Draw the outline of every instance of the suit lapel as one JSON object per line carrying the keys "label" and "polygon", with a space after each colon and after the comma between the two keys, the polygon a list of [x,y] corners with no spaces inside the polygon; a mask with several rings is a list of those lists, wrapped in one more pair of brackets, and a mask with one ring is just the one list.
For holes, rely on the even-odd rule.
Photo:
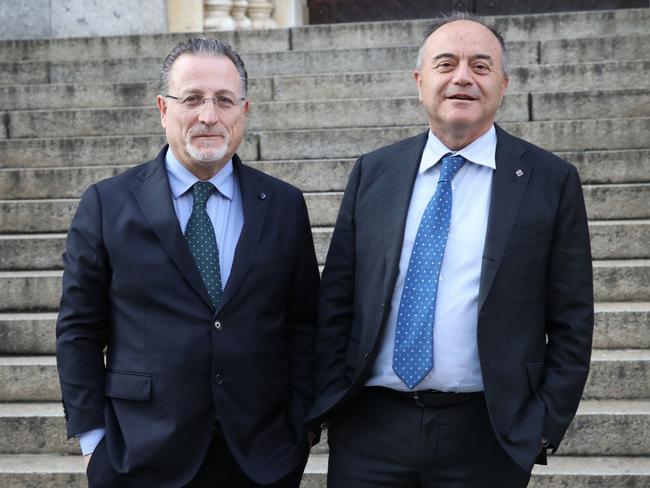
{"label": "suit lapel", "polygon": [[171,190],[164,161],[167,146],[159,154],[157,158],[143,167],[141,172],[137,175],[138,179],[132,186],[131,190],[145,218],[167,252],[190,285],[203,299],[208,305],[212,305],[193,258],[189,250],[179,224],[172,201]]}
{"label": "suit lapel", "polygon": [[496,126],[497,133],[496,168],[493,175],[490,206],[480,281],[479,296],[479,309],[482,307],[491,287],[500,264],[523,199],[533,168],[532,164],[523,158],[525,150],[516,139],[505,132],[500,127]]}
{"label": "suit lapel", "polygon": [[428,137],[428,131],[407,141],[384,162],[385,166],[383,170],[385,194],[387,198],[383,198],[382,225],[383,229],[386,269],[383,296],[386,301],[390,300],[398,272],[399,262],[403,241],[405,225],[413,187],[422,156]]}
{"label": "suit lapel", "polygon": [[242,200],[244,223],[238,243],[236,247],[233,263],[230,275],[217,310],[221,310],[236,292],[248,271],[258,243],[266,216],[270,201],[272,197],[271,190],[268,185],[264,185],[258,174],[242,164],[238,156],[234,154],[233,159],[234,170],[237,176]]}

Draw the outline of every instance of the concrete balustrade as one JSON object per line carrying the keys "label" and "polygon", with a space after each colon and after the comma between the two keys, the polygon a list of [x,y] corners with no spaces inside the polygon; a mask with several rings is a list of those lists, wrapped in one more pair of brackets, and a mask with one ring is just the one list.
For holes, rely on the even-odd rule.
{"label": "concrete balustrade", "polygon": [[255,29],[267,29],[277,27],[277,23],[271,16],[275,7],[274,2],[270,0],[204,0],[204,21],[203,26],[206,31],[212,30],[223,31]]}

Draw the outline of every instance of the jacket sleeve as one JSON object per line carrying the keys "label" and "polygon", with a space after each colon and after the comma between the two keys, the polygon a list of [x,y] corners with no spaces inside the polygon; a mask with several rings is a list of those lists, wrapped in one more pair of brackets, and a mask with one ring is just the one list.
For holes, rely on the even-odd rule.
{"label": "jacket sleeve", "polygon": [[589,372],[594,318],[593,277],[587,218],[580,181],[576,170],[572,167],[568,176],[565,180],[550,252],[546,292],[546,332],[548,337],[543,378],[537,392],[546,405],[544,436],[556,450],[576,412]]}
{"label": "jacket sleeve", "polygon": [[321,283],[321,289],[319,301],[319,325],[317,343],[317,389],[319,397],[325,398],[347,388],[350,384],[346,374],[346,365],[345,358],[354,316],[356,249],[355,210],[358,189],[360,180],[362,158],[355,165],[351,173],[342,201],[329,249]]}
{"label": "jacket sleeve", "polygon": [[101,219],[101,206],[97,188],[93,185],[84,194],[71,224],[63,257],[64,270],[62,284],[62,293],[56,329],[56,356],[64,409],[67,422],[67,433],[69,437],[104,426],[104,362],[103,351],[109,336],[109,287],[111,275],[109,259],[103,243]]}
{"label": "jacket sleeve", "polygon": [[293,392],[300,398],[301,407],[306,415],[313,402],[313,388],[314,352],[316,333],[318,289],[320,279],[310,224],[304,198],[300,194],[297,211],[298,233],[298,253],[297,264],[294,271],[288,319],[289,329],[289,344],[288,349],[291,356],[291,375]]}

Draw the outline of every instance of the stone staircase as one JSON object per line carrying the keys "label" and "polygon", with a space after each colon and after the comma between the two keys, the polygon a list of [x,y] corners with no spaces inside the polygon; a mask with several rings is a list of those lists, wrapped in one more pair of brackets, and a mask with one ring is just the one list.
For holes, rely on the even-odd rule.
{"label": "stone staircase", "polygon": [[[650,487],[650,77],[650,9],[497,17],[494,21],[505,34],[511,51],[511,84],[498,120],[504,128],[569,159],[580,169],[589,213],[593,248],[597,310],[592,369],[580,409],[559,452],[546,467],[536,467],[530,487],[611,488]],[[91,183],[154,156],[164,141],[154,104],[161,59],[184,34],[123,37],[0,42],[0,338],[0,487],[85,487],[77,441],[66,442],[54,353],[54,326],[59,295],[65,233],[82,191]],[[246,161],[301,188],[306,194],[319,260],[323,262],[348,173],[357,155],[424,130],[426,122],[410,75],[424,21],[402,21],[218,34],[241,52],[251,77],[252,109],[248,134],[239,155]],[[313,450],[302,486],[325,487],[327,448],[324,441]]]}

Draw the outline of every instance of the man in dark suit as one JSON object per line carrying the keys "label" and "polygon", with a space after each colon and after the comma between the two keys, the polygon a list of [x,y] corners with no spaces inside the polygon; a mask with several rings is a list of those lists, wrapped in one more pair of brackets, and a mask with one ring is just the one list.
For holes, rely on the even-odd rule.
{"label": "man in dark suit", "polygon": [[57,357],[68,435],[80,437],[83,452],[90,461],[87,471],[90,487],[298,487],[309,449],[305,419],[312,402],[312,378],[319,275],[305,202],[300,190],[244,165],[235,152],[243,138],[248,107],[246,70],[241,60],[229,45],[212,38],[193,38],[176,46],[162,65],[162,92],[157,101],[169,145],[153,160],[89,188],[83,196],[68,235],[60,310],[57,325]]}
{"label": "man in dark suit", "polygon": [[315,423],[329,420],[328,437],[330,448],[328,485],[334,488],[412,487],[509,488],[526,487],[534,461],[545,462],[546,448],[557,449],[576,411],[588,373],[593,325],[592,271],[586,213],[579,178],[573,165],[502,130],[493,123],[508,83],[503,38],[478,20],[462,15],[436,20],[426,32],[415,75],[419,96],[428,115],[430,131],[360,157],[352,171],[334,231],[321,283],[318,346],[318,395],[309,417]]}

